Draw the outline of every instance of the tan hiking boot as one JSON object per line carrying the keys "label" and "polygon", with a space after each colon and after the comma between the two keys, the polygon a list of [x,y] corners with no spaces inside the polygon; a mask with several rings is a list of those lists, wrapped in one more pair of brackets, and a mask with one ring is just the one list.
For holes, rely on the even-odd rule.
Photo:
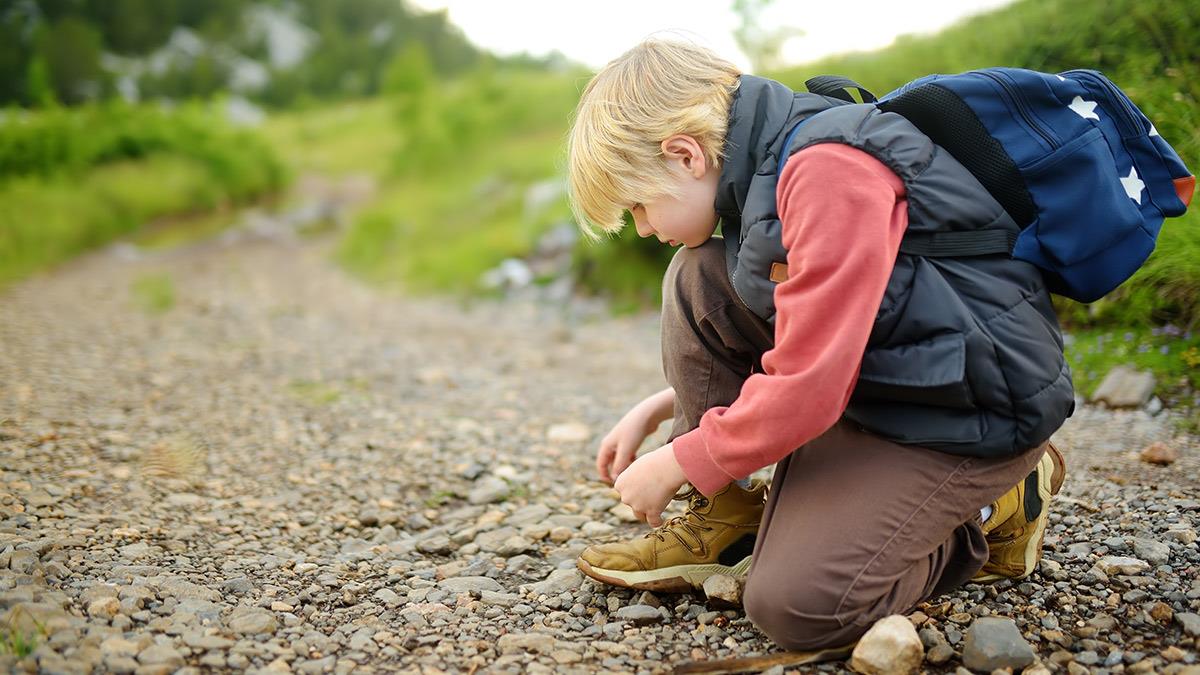
{"label": "tan hiking boot", "polygon": [[685,515],[674,517],[643,536],[632,541],[591,546],[583,552],[577,562],[578,568],[589,577],[609,584],[641,590],[682,593],[701,588],[706,578],[716,573],[743,577],[749,568],[756,535],[763,511],[767,483],[755,479],[747,491],[733,482],[708,499],[691,487],[673,498],[689,500]]}
{"label": "tan hiking boot", "polygon": [[989,560],[973,578],[973,582],[989,582],[1004,578],[1023,579],[1033,572],[1041,558],[1043,541],[1049,513],[1049,503],[1052,496],[1058,493],[1065,479],[1065,462],[1061,453],[1052,443],[1033,471],[1020,483],[992,504],[993,512],[982,526],[989,546]]}

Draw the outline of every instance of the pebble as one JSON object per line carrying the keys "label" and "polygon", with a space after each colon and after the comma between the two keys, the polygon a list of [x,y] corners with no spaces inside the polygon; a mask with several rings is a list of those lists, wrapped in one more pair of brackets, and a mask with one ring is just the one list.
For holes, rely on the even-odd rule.
{"label": "pebble", "polygon": [[618,609],[613,616],[618,620],[623,621],[628,621],[636,625],[644,625],[661,622],[663,617],[659,609],[645,605],[631,605]]}
{"label": "pebble", "polygon": [[1150,564],[1146,561],[1130,557],[1111,556],[1107,556],[1100,559],[1096,562],[1096,566],[1106,574],[1111,575],[1118,574],[1133,575],[1150,570]]}
{"label": "pebble", "polygon": [[996,617],[981,617],[973,622],[966,632],[963,650],[963,663],[969,669],[989,672],[999,668],[1023,668],[1031,664],[1036,660],[1036,656],[1029,643],[1025,641],[1012,619]]}
{"label": "pebble", "polygon": [[228,626],[232,631],[243,634],[272,634],[278,629],[278,622],[273,614],[262,611],[250,611],[231,618],[228,622]]}

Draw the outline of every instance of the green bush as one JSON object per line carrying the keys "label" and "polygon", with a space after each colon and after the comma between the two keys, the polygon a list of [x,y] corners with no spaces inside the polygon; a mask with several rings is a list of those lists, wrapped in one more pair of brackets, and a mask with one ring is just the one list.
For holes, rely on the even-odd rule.
{"label": "green bush", "polygon": [[251,131],[229,127],[218,114],[193,105],[172,111],[116,103],[70,110],[56,109],[33,113],[20,110],[7,111],[0,125],[0,285],[132,231],[153,218],[215,209],[278,190],[286,180],[285,169],[270,147]]}

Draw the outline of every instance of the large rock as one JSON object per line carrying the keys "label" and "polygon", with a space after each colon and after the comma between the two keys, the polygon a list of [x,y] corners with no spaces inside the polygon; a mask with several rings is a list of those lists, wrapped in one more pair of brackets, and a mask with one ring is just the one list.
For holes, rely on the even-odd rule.
{"label": "large rock", "polygon": [[965,636],[963,652],[963,663],[967,668],[977,671],[989,672],[1002,668],[1021,669],[1031,664],[1037,659],[1033,649],[1025,640],[1011,619],[996,617],[983,617],[976,620],[968,629]]}
{"label": "large rock", "polygon": [[855,671],[869,675],[904,675],[918,672],[924,657],[924,648],[921,640],[911,622],[903,615],[891,615],[876,622],[859,641],[851,654],[850,667]]}
{"label": "large rock", "polygon": [[1092,402],[1101,402],[1113,408],[1134,408],[1144,406],[1153,394],[1156,383],[1154,376],[1148,372],[1137,370],[1123,366],[1119,366],[1112,369],[1105,377],[1093,395]]}
{"label": "large rock", "polygon": [[711,607],[717,608],[729,608],[742,607],[742,585],[735,577],[721,574],[709,576],[703,583],[703,589]]}

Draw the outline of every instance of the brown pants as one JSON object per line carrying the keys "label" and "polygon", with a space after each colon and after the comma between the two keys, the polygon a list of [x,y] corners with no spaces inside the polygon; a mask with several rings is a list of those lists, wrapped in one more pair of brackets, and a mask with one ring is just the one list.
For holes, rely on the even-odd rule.
{"label": "brown pants", "polygon": [[[777,463],[744,593],[744,607],[751,620],[783,649],[803,650],[844,645],[860,637],[878,618],[907,611],[914,605],[966,583],[987,561],[988,547],[979,523],[979,510],[1020,482],[1035,466],[1045,446],[1009,458],[991,459],[958,456],[919,447],[899,445],[865,432],[844,420]],[[662,349],[666,379],[675,391],[675,419],[671,439],[695,428],[707,408],[732,404],[752,371],[761,372],[761,355],[773,346],[773,327],[740,303],[727,277],[723,240],[715,237],[700,247],[678,251],[665,274],[663,292]]]}

